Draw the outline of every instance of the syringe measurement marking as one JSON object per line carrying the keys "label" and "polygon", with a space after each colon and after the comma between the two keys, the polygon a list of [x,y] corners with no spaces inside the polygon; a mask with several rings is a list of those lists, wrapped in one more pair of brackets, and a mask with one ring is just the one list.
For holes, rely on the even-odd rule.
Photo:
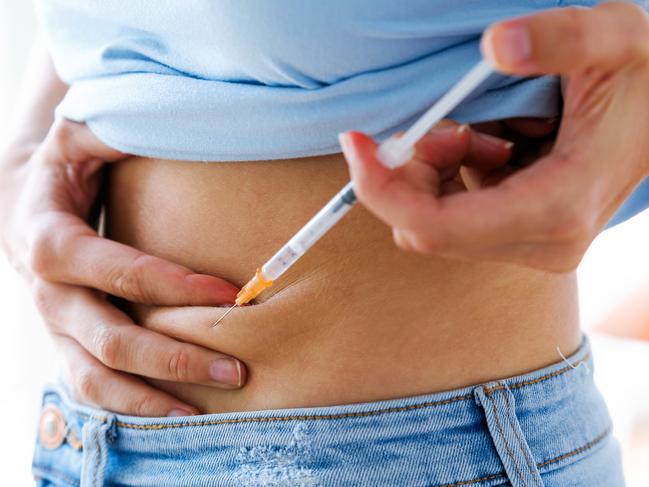
{"label": "syringe measurement marking", "polygon": [[[290,255],[290,257],[294,257],[298,255],[292,248],[292,247],[289,246],[286,250]],[[289,264],[290,263],[282,258],[280,258],[280,263],[282,266],[283,267],[287,267]]]}
{"label": "syringe measurement marking", "polygon": [[[242,303],[246,303],[253,299],[274,280],[278,278],[345,215],[357,200],[352,183],[351,181],[328,203],[286,244],[287,249],[283,248],[276,254],[259,270],[257,275],[243,288],[250,292],[242,296]],[[397,151],[399,158],[395,163],[394,156],[395,148],[390,146],[391,139],[383,142],[379,147],[379,155],[382,149],[391,148],[385,155],[389,159],[383,159],[384,166],[397,167],[407,162],[408,151],[403,151],[404,147],[411,149],[420,138],[470,94],[494,71],[488,62],[483,60],[468,73],[413,124],[401,138],[395,140],[400,144]],[[267,276],[258,276],[265,268],[269,271]],[[256,284],[255,288],[248,289],[248,285]],[[277,269],[279,263],[284,269]],[[285,259],[289,255],[290,261]],[[293,244],[298,250],[292,248]]]}

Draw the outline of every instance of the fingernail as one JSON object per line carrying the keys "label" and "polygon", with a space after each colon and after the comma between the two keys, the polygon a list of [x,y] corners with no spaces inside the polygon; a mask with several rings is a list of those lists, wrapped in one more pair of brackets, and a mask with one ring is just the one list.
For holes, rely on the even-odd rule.
{"label": "fingernail", "polygon": [[176,408],[171,410],[167,413],[168,418],[169,417],[190,416],[194,415],[194,413],[187,410]]}
{"label": "fingernail", "polygon": [[219,300],[216,302],[226,302],[231,300],[233,302],[239,290],[236,286],[219,280],[212,276],[201,274],[192,274],[185,277],[185,279],[192,287],[194,289],[204,292],[211,297]]}
{"label": "fingernail", "polygon": [[345,152],[347,148],[348,150],[350,144],[349,137],[347,132],[342,132],[344,133],[339,133],[338,136],[339,143],[344,153]]}
{"label": "fingernail", "polygon": [[525,64],[531,59],[532,51],[532,44],[529,32],[526,26],[519,24],[512,24],[499,27],[489,33],[486,45],[486,49],[497,64],[507,67],[520,67]]}
{"label": "fingernail", "polygon": [[469,130],[469,126],[466,124],[460,124],[456,129],[457,134],[462,134]]}
{"label": "fingernail", "polygon": [[345,162],[349,164],[357,159],[354,146],[349,132],[338,133],[338,139],[344,155]]}
{"label": "fingernail", "polygon": [[514,143],[485,133],[479,132],[475,132],[478,138],[479,138],[487,143],[492,146],[500,148],[504,147],[506,149],[511,149],[514,145]]}
{"label": "fingernail", "polygon": [[230,359],[218,359],[210,364],[209,373],[211,378],[215,381],[219,383],[237,386],[238,388],[241,384],[241,365],[238,360]]}

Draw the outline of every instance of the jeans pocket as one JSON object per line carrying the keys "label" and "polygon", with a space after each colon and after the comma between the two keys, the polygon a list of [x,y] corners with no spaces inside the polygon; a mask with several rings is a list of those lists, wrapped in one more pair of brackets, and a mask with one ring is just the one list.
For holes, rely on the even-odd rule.
{"label": "jeans pocket", "polygon": [[32,463],[32,471],[37,486],[76,487],[80,486],[80,475],[84,449],[81,440],[81,418],[65,404],[60,395],[52,390],[46,390],[43,398],[39,421],[37,427],[36,441]]}

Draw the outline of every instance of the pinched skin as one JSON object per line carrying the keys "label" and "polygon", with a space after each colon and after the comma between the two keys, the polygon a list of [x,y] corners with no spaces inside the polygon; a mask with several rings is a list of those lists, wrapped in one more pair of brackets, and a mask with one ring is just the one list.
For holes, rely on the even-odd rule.
{"label": "pinched skin", "polygon": [[[340,404],[387,399],[446,390],[530,371],[558,361],[557,347],[568,356],[580,342],[575,273],[554,274],[510,265],[462,262],[404,252],[394,245],[390,229],[358,205],[298,263],[261,295],[255,304],[236,309],[217,327],[210,327],[225,310],[205,307],[178,308],[130,306],[129,312],[142,326],[237,357],[248,365],[248,383],[241,389],[231,390],[152,380],[155,385],[194,405],[206,413]],[[107,219],[107,235],[144,251],[226,279],[241,287],[259,267],[349,180],[347,168],[341,154],[283,161],[262,161],[212,164],[132,158],[114,165],[110,178]]]}

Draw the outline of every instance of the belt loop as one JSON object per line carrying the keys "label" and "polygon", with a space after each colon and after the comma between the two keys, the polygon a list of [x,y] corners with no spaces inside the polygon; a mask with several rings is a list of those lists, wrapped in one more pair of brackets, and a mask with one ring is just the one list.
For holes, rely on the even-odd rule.
{"label": "belt loop", "polygon": [[114,416],[93,416],[83,425],[82,434],[84,449],[83,463],[81,471],[80,487],[102,487],[105,483],[105,476],[108,457],[108,443],[114,439]]}
{"label": "belt loop", "polygon": [[515,413],[515,401],[513,395],[506,385],[498,383],[490,383],[475,389],[474,394],[476,401],[484,410],[488,429],[497,452],[506,471],[509,480],[513,487],[543,487],[543,483],[535,461],[521,429]]}

